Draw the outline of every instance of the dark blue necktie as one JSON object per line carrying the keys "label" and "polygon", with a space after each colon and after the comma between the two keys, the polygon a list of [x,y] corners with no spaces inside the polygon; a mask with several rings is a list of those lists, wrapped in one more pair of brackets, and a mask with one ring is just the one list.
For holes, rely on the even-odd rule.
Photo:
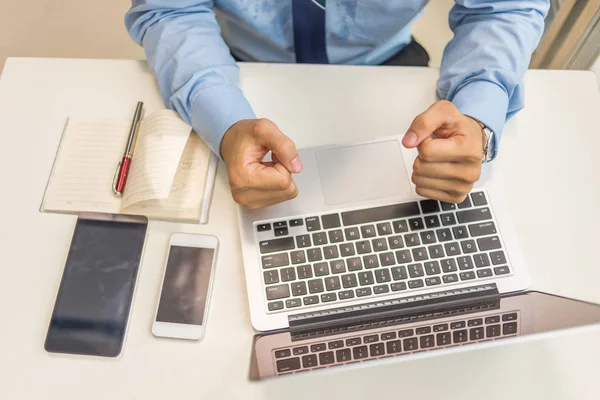
{"label": "dark blue necktie", "polygon": [[328,64],[328,59],[326,50],[325,31],[325,0],[292,0],[292,8],[296,62],[301,63]]}

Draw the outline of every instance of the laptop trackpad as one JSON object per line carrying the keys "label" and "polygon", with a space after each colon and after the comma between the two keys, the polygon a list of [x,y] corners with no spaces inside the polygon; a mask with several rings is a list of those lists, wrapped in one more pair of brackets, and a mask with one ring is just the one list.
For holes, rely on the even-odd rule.
{"label": "laptop trackpad", "polygon": [[411,192],[411,186],[406,171],[399,142],[395,140],[319,150],[316,155],[318,167],[325,203],[329,206],[383,198],[407,195]]}

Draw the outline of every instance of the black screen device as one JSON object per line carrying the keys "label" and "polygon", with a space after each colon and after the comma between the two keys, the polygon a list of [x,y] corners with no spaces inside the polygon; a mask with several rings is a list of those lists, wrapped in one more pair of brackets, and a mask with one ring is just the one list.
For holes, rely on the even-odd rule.
{"label": "black screen device", "polygon": [[81,214],[77,221],[44,346],[47,352],[110,357],[117,357],[122,350],[147,229],[147,219],[143,217],[95,213]]}

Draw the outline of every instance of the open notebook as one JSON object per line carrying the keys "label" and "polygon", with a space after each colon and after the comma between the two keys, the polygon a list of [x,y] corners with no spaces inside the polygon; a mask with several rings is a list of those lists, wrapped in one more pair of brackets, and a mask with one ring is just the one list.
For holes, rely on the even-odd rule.
{"label": "open notebook", "polygon": [[87,120],[69,119],[65,128],[41,206],[41,212],[101,212],[144,215],[152,219],[183,220],[207,222],[208,210],[216,173],[217,158],[183,120],[175,112],[168,110],[159,110],[144,118],[138,129],[132,164],[122,197],[115,196],[112,191],[112,184],[117,166],[123,155],[131,122],[115,120]]}

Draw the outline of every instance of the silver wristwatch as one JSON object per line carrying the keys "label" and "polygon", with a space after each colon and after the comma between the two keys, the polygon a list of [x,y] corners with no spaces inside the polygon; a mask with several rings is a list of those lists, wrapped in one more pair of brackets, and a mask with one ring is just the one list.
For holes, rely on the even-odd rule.
{"label": "silver wristwatch", "polygon": [[494,153],[494,132],[478,120],[477,121],[481,127],[483,139],[482,164],[486,163],[492,160]]}

